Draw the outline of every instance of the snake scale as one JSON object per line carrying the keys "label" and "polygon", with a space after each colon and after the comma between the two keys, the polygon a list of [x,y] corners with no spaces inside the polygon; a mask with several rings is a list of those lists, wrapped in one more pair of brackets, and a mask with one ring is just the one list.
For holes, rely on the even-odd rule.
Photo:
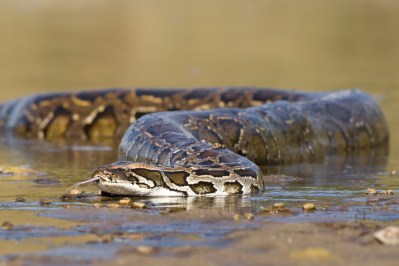
{"label": "snake scale", "polygon": [[388,142],[389,134],[384,115],[374,100],[365,93],[357,89],[315,93],[245,87],[229,87],[225,88],[164,89],[110,89],[93,91],[40,94],[3,103],[0,110],[0,126],[4,131],[23,137],[51,139],[62,138],[77,138],[89,140],[123,136],[119,148],[119,162],[96,169],[92,179],[104,193],[116,195],[175,196],[198,195],[223,195],[255,193],[264,190],[263,175],[258,165],[284,164],[319,160],[329,154],[343,154],[369,151]]}

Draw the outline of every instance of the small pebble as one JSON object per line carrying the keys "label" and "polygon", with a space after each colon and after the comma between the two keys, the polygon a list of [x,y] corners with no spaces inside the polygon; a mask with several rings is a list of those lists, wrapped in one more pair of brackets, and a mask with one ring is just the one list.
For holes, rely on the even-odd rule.
{"label": "small pebble", "polygon": [[285,206],[286,205],[282,202],[277,202],[279,203],[274,203],[273,208],[284,208]]}
{"label": "small pebble", "polygon": [[15,200],[15,202],[26,202],[25,198],[21,197],[17,197]]}
{"label": "small pebble", "polygon": [[51,204],[51,202],[47,199],[41,199],[39,202],[40,205],[43,206],[47,206]]}
{"label": "small pebble", "polygon": [[133,202],[130,204],[132,208],[141,209],[145,208],[146,206],[146,204],[142,202]]}
{"label": "small pebble", "polygon": [[124,205],[124,206],[128,205],[133,201],[129,198],[126,198],[119,200],[119,205]]}
{"label": "small pebble", "polygon": [[379,193],[375,190],[377,189],[372,188],[368,188],[366,192],[367,195],[375,195]]}
{"label": "small pebble", "polygon": [[236,221],[240,220],[240,215],[238,214],[234,214],[233,217],[234,220]]}
{"label": "small pebble", "polygon": [[103,235],[99,236],[100,240],[101,243],[110,243],[114,240],[114,236],[110,235]]}
{"label": "small pebble", "polygon": [[7,230],[11,230],[15,227],[14,226],[11,222],[7,221],[5,221],[4,223],[3,221],[2,228],[2,229]]}
{"label": "small pebble", "polygon": [[137,246],[136,251],[141,254],[151,254],[155,252],[155,248],[151,246],[147,246],[141,245],[142,246]]}
{"label": "small pebble", "polygon": [[385,228],[374,233],[374,237],[382,243],[386,245],[395,245],[399,244],[399,227],[395,226],[389,226]]}
{"label": "small pebble", "polygon": [[212,146],[213,149],[216,149],[224,147],[225,146],[219,143],[213,143]]}
{"label": "small pebble", "polygon": [[71,195],[76,195],[74,196],[79,195],[82,193],[80,190],[76,189],[73,189],[69,191],[70,196]]}
{"label": "small pebble", "polygon": [[315,204],[311,203],[307,203],[303,204],[303,209],[306,211],[310,211],[315,210]]}
{"label": "small pebble", "polygon": [[100,208],[105,206],[101,203],[94,203],[93,206],[95,208]]}
{"label": "small pebble", "polygon": [[75,196],[70,194],[65,194],[61,196],[60,199],[62,201],[71,201],[76,198],[75,197]]}
{"label": "small pebble", "polygon": [[255,218],[254,214],[250,213],[245,213],[244,216],[247,220],[253,220]]}
{"label": "small pebble", "polygon": [[387,189],[386,192],[387,195],[394,195],[394,193],[392,189]]}

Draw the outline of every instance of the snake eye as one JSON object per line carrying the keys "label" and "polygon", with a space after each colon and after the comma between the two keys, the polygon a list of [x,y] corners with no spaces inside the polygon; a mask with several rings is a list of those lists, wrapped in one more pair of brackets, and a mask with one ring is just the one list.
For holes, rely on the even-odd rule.
{"label": "snake eye", "polygon": [[150,189],[150,186],[146,184],[142,183],[141,183],[136,184],[141,188],[148,189]]}

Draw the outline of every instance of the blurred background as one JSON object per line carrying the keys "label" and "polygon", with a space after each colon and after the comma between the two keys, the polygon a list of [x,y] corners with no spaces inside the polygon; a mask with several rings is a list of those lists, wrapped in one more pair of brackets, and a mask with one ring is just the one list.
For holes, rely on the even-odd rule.
{"label": "blurred background", "polygon": [[392,90],[398,85],[399,41],[399,2],[392,0],[252,0],[243,1],[229,0],[205,0],[197,1],[175,0],[117,0],[73,0],[63,1],[41,0],[0,1],[0,83],[2,100],[37,92],[114,87],[178,87],[246,85],[319,90],[353,87],[361,87],[376,93],[379,89]]}
{"label": "blurred background", "polygon": [[310,90],[325,90],[341,88],[359,87],[376,96],[381,102],[392,128],[396,126],[399,116],[395,110],[399,94],[396,89],[399,83],[399,2],[394,0],[262,0],[204,0],[198,1],[166,0],[72,0],[64,1],[42,0],[0,1],[0,101],[40,92],[116,87],[182,87],[243,85]]}

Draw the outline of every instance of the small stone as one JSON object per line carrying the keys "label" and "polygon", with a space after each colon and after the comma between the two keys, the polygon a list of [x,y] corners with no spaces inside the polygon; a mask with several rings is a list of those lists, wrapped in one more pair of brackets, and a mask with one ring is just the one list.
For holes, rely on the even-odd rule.
{"label": "small stone", "polygon": [[74,196],[73,196],[69,194],[65,194],[61,196],[60,199],[62,201],[70,201],[74,199]]}
{"label": "small stone", "polygon": [[133,202],[130,204],[132,208],[141,209],[145,208],[146,206],[146,204],[142,202]]}
{"label": "small stone", "polygon": [[240,220],[240,215],[238,214],[234,214],[233,217],[234,220],[236,221]]}
{"label": "small stone", "polygon": [[285,204],[282,202],[277,202],[279,203],[274,203],[273,206],[273,208],[281,209],[285,207]]}
{"label": "small stone", "polygon": [[387,189],[386,192],[387,195],[394,195],[394,193],[392,189]]}
{"label": "small stone", "polygon": [[395,245],[399,244],[399,227],[395,226],[389,226],[385,228],[374,233],[374,237],[382,243],[386,245]]}
{"label": "small stone", "polygon": [[306,211],[311,211],[315,210],[315,204],[311,203],[307,203],[303,204],[303,209]]}
{"label": "small stone", "polygon": [[397,170],[392,170],[391,173],[391,175],[397,175]]}
{"label": "small stone", "polygon": [[48,206],[52,203],[47,199],[41,199],[39,202],[40,205],[43,206]]}
{"label": "small stone", "polygon": [[126,198],[119,200],[119,205],[123,205],[124,206],[128,205],[133,201],[129,198]]}
{"label": "small stone", "polygon": [[26,199],[22,197],[17,197],[15,200],[15,202],[26,202]]}
{"label": "small stone", "polygon": [[4,223],[3,221],[2,228],[2,229],[7,230],[11,230],[15,227],[14,226],[11,222],[7,221],[5,221]]}
{"label": "small stone", "polygon": [[375,195],[379,193],[375,190],[377,189],[372,188],[368,188],[366,192],[367,195]]}
{"label": "small stone", "polygon": [[76,196],[81,194],[82,192],[80,190],[76,189],[73,189],[69,191],[69,194],[72,195]]}
{"label": "small stone", "polygon": [[137,246],[136,251],[141,254],[151,254],[155,252],[155,248],[151,246],[140,245],[142,246]]}
{"label": "small stone", "polygon": [[250,213],[245,213],[244,216],[247,220],[253,220],[255,218],[254,214]]}
{"label": "small stone", "polygon": [[217,149],[222,148],[225,146],[219,143],[213,143],[212,146],[213,149]]}
{"label": "small stone", "polygon": [[99,236],[100,240],[101,243],[110,243],[114,240],[114,236],[110,235],[103,235]]}
{"label": "small stone", "polygon": [[95,208],[100,208],[105,206],[101,203],[94,203],[93,206]]}

